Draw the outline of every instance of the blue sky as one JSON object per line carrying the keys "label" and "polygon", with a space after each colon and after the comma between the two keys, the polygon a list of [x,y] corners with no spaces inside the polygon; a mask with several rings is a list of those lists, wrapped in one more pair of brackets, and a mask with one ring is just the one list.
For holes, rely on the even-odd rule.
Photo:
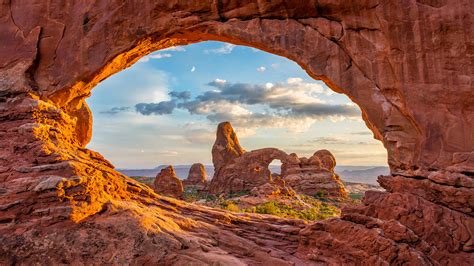
{"label": "blue sky", "polygon": [[325,148],[333,152],[339,165],[386,165],[386,152],[381,143],[374,139],[362,120],[359,109],[345,95],[334,93],[320,81],[315,81],[295,63],[285,58],[247,47],[217,42],[205,42],[162,50],[144,57],[131,67],[116,74],[102,82],[94,89],[92,95],[87,101],[93,113],[93,138],[88,147],[101,153],[118,168],[148,168],[163,164],[187,164],[198,162],[208,164],[212,163],[211,152],[217,124],[222,121],[230,121],[234,126],[243,147],[248,150],[269,147],[277,147],[289,153],[294,152],[301,156],[309,156],[317,150]]}

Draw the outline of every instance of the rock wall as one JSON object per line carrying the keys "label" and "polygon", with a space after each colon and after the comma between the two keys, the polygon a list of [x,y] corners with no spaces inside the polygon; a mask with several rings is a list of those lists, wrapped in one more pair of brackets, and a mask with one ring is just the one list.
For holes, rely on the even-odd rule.
{"label": "rock wall", "polygon": [[[462,264],[473,260],[474,152],[473,27],[474,2],[469,0],[337,1],[328,0],[290,1],[156,1],[150,2],[122,1],[97,1],[83,2],[34,0],[28,2],[4,1],[0,3],[0,197],[0,263],[51,264],[81,262],[86,264],[109,263],[124,264],[130,261],[141,263],[182,264],[191,262],[233,264],[280,263],[354,263],[362,260],[368,263]],[[363,205],[343,212],[342,218],[305,226],[300,222],[248,215],[239,215],[201,208],[163,197],[118,173],[100,154],[84,148],[91,136],[92,116],[84,100],[97,83],[132,64],[147,53],[174,45],[186,44],[207,40],[217,40],[250,46],[294,60],[313,77],[322,80],[335,91],[347,94],[361,109],[366,124],[387,149],[392,176],[379,179],[388,192],[367,193]]]}

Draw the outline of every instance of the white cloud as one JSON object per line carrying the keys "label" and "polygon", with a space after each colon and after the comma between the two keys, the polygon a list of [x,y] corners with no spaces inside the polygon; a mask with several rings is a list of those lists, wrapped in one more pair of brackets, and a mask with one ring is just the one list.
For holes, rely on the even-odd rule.
{"label": "white cloud", "polygon": [[191,70],[189,71],[194,72],[195,72],[196,68],[195,66],[192,66]]}
{"label": "white cloud", "polygon": [[232,52],[232,51],[235,47],[235,45],[227,43],[224,44],[224,45],[218,48],[205,50],[204,52],[207,54],[211,53],[218,54],[228,54]]}
{"label": "white cloud", "polygon": [[261,66],[257,68],[257,71],[259,72],[263,72],[267,69],[263,66]]}
{"label": "white cloud", "polygon": [[101,107],[99,110],[93,110],[98,112],[116,107],[131,107],[137,103],[144,102],[158,102],[170,99],[169,93],[169,77],[165,72],[148,67],[144,64],[136,64],[134,67],[128,68],[116,74],[112,77],[101,82],[93,91],[93,97],[89,98],[88,102],[91,108]]}
{"label": "white cloud", "polygon": [[172,57],[172,54],[168,53],[154,53],[141,58],[138,62],[147,62],[151,59],[157,59],[168,58]]}
{"label": "white cloud", "polygon": [[274,70],[275,69],[279,67],[279,64],[276,63],[272,63],[274,64],[271,64],[271,66]]}
{"label": "white cloud", "polygon": [[178,155],[180,154],[176,151],[170,150],[162,150],[164,151],[160,151],[156,153],[162,156],[169,157],[173,157]]}
{"label": "white cloud", "polygon": [[222,85],[226,83],[228,81],[221,79],[217,78],[213,81],[216,83]]}
{"label": "white cloud", "polygon": [[169,47],[161,50],[162,51],[169,51],[182,52],[186,51],[184,47],[182,46],[171,46],[173,47]]}

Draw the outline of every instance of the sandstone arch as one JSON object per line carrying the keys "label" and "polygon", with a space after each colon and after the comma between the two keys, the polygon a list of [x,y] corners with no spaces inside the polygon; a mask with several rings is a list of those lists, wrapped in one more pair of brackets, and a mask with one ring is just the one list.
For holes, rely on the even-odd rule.
{"label": "sandstone arch", "polygon": [[[31,3],[5,2],[0,5],[0,122],[0,231],[3,245],[0,260],[7,261],[14,256],[21,260],[39,260],[41,252],[59,251],[68,260],[78,259],[76,249],[84,239],[74,242],[66,238],[66,229],[88,232],[102,232],[96,243],[118,243],[116,236],[106,233],[107,217],[120,208],[119,218],[137,226],[109,225],[118,230],[123,230],[127,240],[139,234],[143,227],[168,234],[155,233],[175,257],[146,255],[143,250],[155,244],[141,244],[118,256],[127,260],[141,252],[143,261],[161,258],[174,262],[188,258],[205,261],[212,260],[196,251],[195,246],[179,237],[183,230],[197,239],[204,239],[192,234],[206,225],[206,218],[213,215],[241,223],[246,240],[226,234],[226,239],[253,248],[246,262],[274,259],[284,253],[292,262],[310,258],[338,263],[364,259],[373,262],[421,261],[462,262],[472,260],[474,144],[474,99],[472,62],[473,32],[471,11],[474,7],[472,1],[335,1],[205,1],[107,2],[69,3],[46,1]],[[335,222],[314,224],[297,234],[291,234],[281,242],[293,248],[286,249],[267,243],[273,255],[269,257],[252,239],[253,231],[244,218],[220,213],[211,213],[158,196],[148,189],[118,174],[101,155],[83,148],[91,137],[91,115],[84,100],[98,82],[128,66],[149,52],[173,45],[202,41],[217,40],[252,46],[293,60],[302,66],[312,77],[322,79],[334,90],[347,94],[361,109],[367,125],[387,149],[392,176],[380,179],[388,193],[368,193],[362,207],[346,211],[342,219]],[[326,241],[338,240],[342,250],[335,250],[321,244],[323,233],[331,235]],[[108,260],[91,247],[83,251],[95,259]],[[17,247],[18,232],[30,232],[21,240],[27,251],[22,251]],[[240,250],[218,259],[235,262],[234,254],[247,254],[248,250]],[[139,222],[143,210],[154,211],[146,224]],[[53,245],[37,244],[37,235],[51,238]],[[210,234],[231,229],[223,222],[211,230]],[[351,241],[334,226],[345,228],[351,227]],[[355,242],[356,235],[367,235],[368,243]],[[256,223],[285,223],[252,217]],[[186,217],[197,219],[196,224],[188,224]],[[64,226],[53,235],[48,229]],[[104,254],[114,254],[110,249],[103,249]],[[420,224],[412,221],[415,213]],[[377,233],[374,226],[386,233]],[[62,260],[53,256],[51,262]],[[64,241],[72,246],[64,248]]]}

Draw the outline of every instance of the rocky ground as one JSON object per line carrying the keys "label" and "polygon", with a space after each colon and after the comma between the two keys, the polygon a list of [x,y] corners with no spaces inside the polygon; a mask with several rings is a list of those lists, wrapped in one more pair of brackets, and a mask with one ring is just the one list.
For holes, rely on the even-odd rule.
{"label": "rocky ground", "polygon": [[[293,193],[282,193],[282,191],[277,189],[264,192],[260,191],[242,191],[226,195],[214,196],[206,192],[202,192],[192,186],[185,186],[183,195],[183,199],[189,203],[236,212],[245,213],[254,213],[274,215],[279,217],[300,219],[307,220],[321,220],[333,217],[339,217],[341,212],[342,207],[360,204],[364,193],[369,190],[384,191],[383,187],[361,183],[344,182],[345,187],[349,195],[349,199],[336,199],[325,197],[324,193],[316,194],[312,196],[308,195]],[[150,177],[134,176],[132,178],[153,188],[155,178]]]}

